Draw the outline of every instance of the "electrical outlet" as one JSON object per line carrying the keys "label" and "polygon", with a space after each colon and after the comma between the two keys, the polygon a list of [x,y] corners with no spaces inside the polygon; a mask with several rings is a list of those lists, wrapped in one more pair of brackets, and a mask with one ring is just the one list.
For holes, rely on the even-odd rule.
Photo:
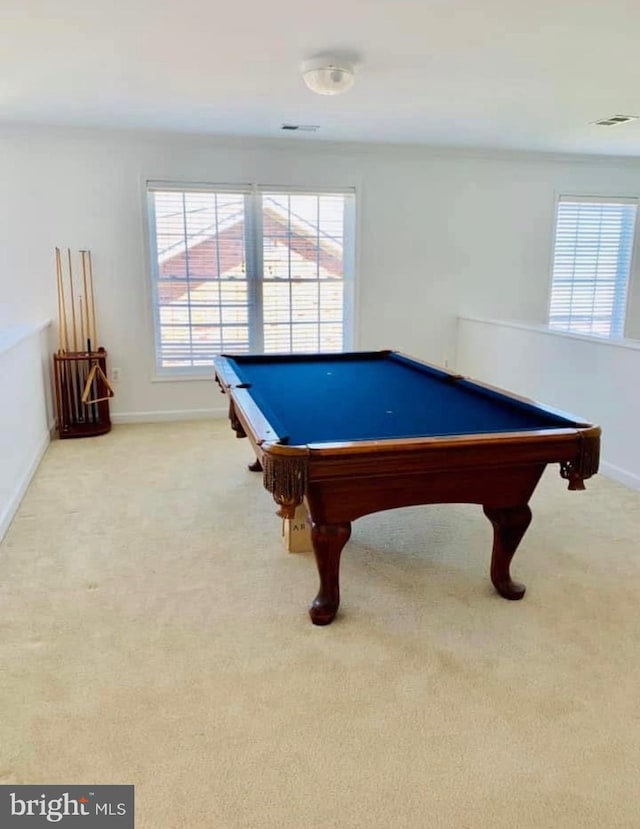
{"label": "electrical outlet", "polygon": [[120,369],[114,366],[111,370],[111,381],[114,383],[118,383],[120,380]]}

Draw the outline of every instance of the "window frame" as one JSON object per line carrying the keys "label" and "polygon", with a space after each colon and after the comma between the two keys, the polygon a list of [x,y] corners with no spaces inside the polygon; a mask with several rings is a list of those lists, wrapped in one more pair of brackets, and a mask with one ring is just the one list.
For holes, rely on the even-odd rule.
{"label": "window frame", "polygon": [[[211,366],[165,367],[161,366],[160,309],[158,298],[159,275],[158,270],[155,207],[153,195],[154,191],[232,193],[245,195],[245,222],[252,224],[251,244],[245,247],[247,255],[247,278],[250,352],[256,344],[256,333],[261,333],[263,321],[261,294],[264,279],[262,259],[262,194],[269,193],[318,196],[342,194],[351,198],[351,205],[344,217],[343,302],[343,350],[350,350],[355,347],[357,318],[356,312],[358,237],[358,188],[354,185],[329,186],[272,184],[257,182],[223,183],[158,179],[146,177],[141,181],[145,231],[144,235],[145,245],[147,300],[146,306],[150,329],[152,380],[160,382],[190,380],[210,380]],[[247,198],[252,206],[247,209]]]}
{"label": "window frame", "polygon": [[[625,338],[634,304],[634,294],[638,283],[637,270],[639,258],[638,254],[640,243],[640,196],[632,193],[603,194],[595,195],[592,191],[582,192],[573,189],[569,190],[555,191],[551,231],[551,243],[549,255],[548,280],[546,306],[546,325],[555,333],[568,336],[591,338],[600,341],[604,340],[613,341]],[[626,286],[625,305],[621,316],[622,322],[622,332],[607,335],[564,328],[551,324],[551,314],[554,280],[554,267],[558,234],[558,220],[561,201],[600,204],[612,203],[617,204],[624,203],[635,204],[636,210],[629,256],[629,268]],[[613,305],[620,300],[614,299]],[[616,318],[612,313],[612,319]]]}

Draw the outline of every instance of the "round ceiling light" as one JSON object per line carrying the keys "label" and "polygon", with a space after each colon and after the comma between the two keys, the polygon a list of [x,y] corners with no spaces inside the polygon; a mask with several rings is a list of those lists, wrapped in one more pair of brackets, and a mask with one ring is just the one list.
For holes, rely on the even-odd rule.
{"label": "round ceiling light", "polygon": [[329,58],[323,58],[306,62],[302,67],[303,79],[308,88],[317,94],[328,95],[335,95],[343,93],[350,89],[354,82],[354,69],[353,65],[343,60],[336,60]]}

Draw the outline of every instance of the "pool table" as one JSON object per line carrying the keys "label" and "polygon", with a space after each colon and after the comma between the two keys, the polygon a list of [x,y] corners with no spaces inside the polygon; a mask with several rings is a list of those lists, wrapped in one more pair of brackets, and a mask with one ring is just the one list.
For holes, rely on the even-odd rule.
{"label": "pool table", "polygon": [[257,456],[253,468],[263,472],[264,484],[279,506],[278,514],[289,519],[304,500],[311,520],[311,538],[321,584],[309,611],[313,624],[331,624],[340,605],[339,568],[342,549],[350,537],[352,520],[372,512],[429,503],[480,503],[494,530],[490,577],[498,594],[513,601],[523,597],[526,587],[510,578],[510,562],[532,518],[528,503],[547,464],[557,462],[570,490],[584,489],[584,481],[598,471],[601,428],[572,416],[396,352],[389,351],[284,355],[222,355],[215,358],[215,378],[228,399],[230,422],[238,437],[248,437]]}

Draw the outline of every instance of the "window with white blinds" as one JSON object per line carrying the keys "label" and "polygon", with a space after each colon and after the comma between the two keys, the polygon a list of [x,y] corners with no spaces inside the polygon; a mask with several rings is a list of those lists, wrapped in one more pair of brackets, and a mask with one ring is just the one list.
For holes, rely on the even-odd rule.
{"label": "window with white blinds", "polygon": [[147,186],[150,236],[156,359],[159,372],[172,374],[204,372],[218,353],[280,353],[342,351],[351,347],[353,307],[352,294],[355,247],[355,192],[308,192],[256,187],[181,186],[150,182]]}
{"label": "window with white blinds", "polygon": [[579,333],[613,337],[623,336],[637,211],[637,199],[561,197],[558,203],[549,320],[551,327]]}

